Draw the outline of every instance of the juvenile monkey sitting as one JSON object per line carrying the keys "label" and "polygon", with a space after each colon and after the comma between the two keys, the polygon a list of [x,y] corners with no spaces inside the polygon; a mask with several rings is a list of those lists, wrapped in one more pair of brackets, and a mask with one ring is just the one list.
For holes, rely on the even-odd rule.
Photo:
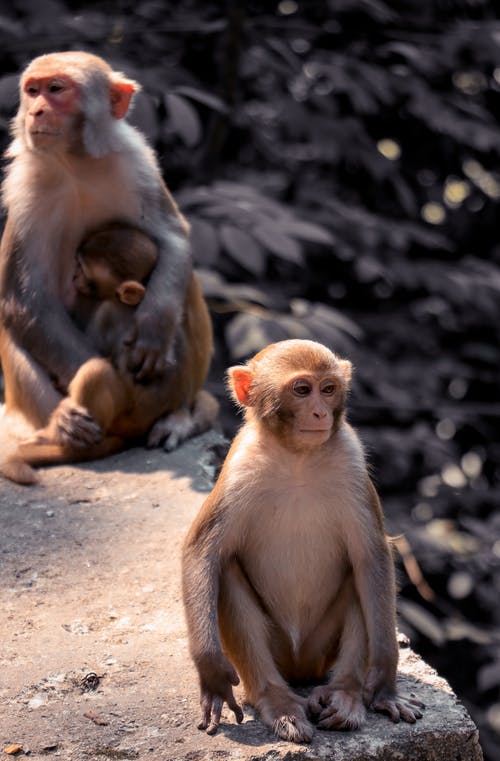
{"label": "juvenile monkey sitting", "polygon": [[[165,371],[149,383],[139,383],[127,367],[124,340],[130,326],[130,311],[138,306],[146,295],[147,282],[157,258],[157,246],[139,229],[120,224],[107,226],[88,237],[78,249],[73,283],[77,294],[73,308],[73,316],[77,325],[80,320],[102,356],[88,360],[77,372],[68,388],[68,396],[60,402],[45,428],[38,430],[32,439],[20,444],[15,453],[4,462],[3,475],[16,482],[28,484],[37,481],[32,466],[94,459],[121,450],[127,441],[148,432],[148,443],[156,444],[156,438],[166,438],[165,449],[172,449],[184,439],[208,429],[216,417],[218,404],[210,394],[200,389],[207,372],[206,342],[211,343],[211,331],[208,319],[200,325],[197,317],[200,309],[206,309],[197,278],[193,274],[184,313],[180,315],[174,343],[170,348]],[[86,424],[80,431],[81,446],[74,445],[74,434],[80,420],[86,423],[95,420],[104,435],[98,443],[86,442]],[[76,409],[76,419],[71,420],[71,435],[65,440],[60,406],[66,407],[69,415]]]}
{"label": "juvenile monkey sitting", "polygon": [[[268,346],[245,365],[228,369],[229,384],[235,400],[245,411],[245,422],[230,449],[217,482],[190,529],[183,548],[183,592],[191,654],[199,674],[202,714],[199,728],[215,734],[225,701],[240,723],[244,715],[232,692],[241,677],[248,701],[257,708],[263,721],[285,740],[310,742],[315,721],[320,729],[356,729],[363,722],[367,708],[386,713],[395,721],[414,722],[422,716],[420,702],[402,697],[396,691],[397,655],[394,566],[385,533],[379,498],[370,479],[360,439],[345,418],[345,402],[351,376],[351,364],[312,340],[287,340]],[[307,699],[293,692],[292,684],[317,683]]]}

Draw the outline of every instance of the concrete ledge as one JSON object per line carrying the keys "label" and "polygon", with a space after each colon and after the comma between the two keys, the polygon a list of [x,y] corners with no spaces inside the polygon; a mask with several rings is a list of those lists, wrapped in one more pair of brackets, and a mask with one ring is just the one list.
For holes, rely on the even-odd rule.
{"label": "concrete ledge", "polygon": [[[205,761],[216,759],[262,759],[360,761],[480,761],[482,757],[476,727],[447,684],[407,647],[401,647],[400,691],[413,693],[427,705],[424,718],[415,725],[393,724],[383,716],[371,714],[362,730],[351,733],[316,732],[311,746],[279,742],[246,708],[244,724],[237,726],[228,711],[218,734],[213,738],[195,729],[199,711],[196,675],[188,654],[179,583],[179,553],[184,534],[210,487],[213,473],[210,450],[222,441],[212,432],[171,454],[135,449],[94,464],[42,470],[40,485],[28,489],[0,479],[0,752],[16,742],[34,759],[53,757],[75,761],[118,759]],[[83,691],[92,681],[91,672],[98,676],[96,690]]]}

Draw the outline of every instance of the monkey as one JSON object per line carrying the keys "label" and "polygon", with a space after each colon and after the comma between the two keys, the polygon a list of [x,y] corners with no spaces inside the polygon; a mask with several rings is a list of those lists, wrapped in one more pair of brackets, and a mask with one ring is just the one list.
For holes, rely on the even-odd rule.
{"label": "monkey", "polygon": [[[240,723],[244,714],[232,691],[241,678],[248,702],[256,707],[263,722],[285,741],[311,742],[314,724],[325,730],[357,729],[364,721],[367,707],[388,714],[393,721],[413,722],[422,717],[422,702],[399,696],[396,689],[397,653],[394,568],[377,492],[369,476],[360,439],[344,416],[352,365],[315,341],[291,339],[269,345],[246,364],[228,368],[228,380],[232,395],[245,414],[244,423],[231,446],[212,492],[203,504],[184,541],[182,557],[182,586],[191,655],[199,675],[202,714],[198,727],[213,735],[217,731],[224,701]],[[307,699],[293,691],[293,685],[315,684]]]}
{"label": "monkey", "polygon": [[[206,333],[207,312],[200,304],[197,286],[193,284],[187,225],[162,178],[155,154],[139,131],[124,120],[139,86],[96,55],[80,51],[45,54],[32,60],[20,77],[20,105],[12,125],[13,138],[5,156],[9,161],[2,187],[2,201],[8,215],[0,246],[0,356],[5,382],[5,402],[7,414],[20,412],[36,429],[47,425],[49,419],[76,447],[101,440],[103,432],[89,413],[69,402],[61,404],[74,377],[85,363],[100,356],[91,336],[70,315],[77,295],[73,280],[75,250],[92,231],[111,222],[137,227],[150,237],[157,249],[157,259],[142,302],[129,315],[130,321],[124,341],[127,365],[139,384],[165,376],[168,355],[177,335],[180,315],[199,309],[200,331]],[[212,347],[207,343],[202,362],[203,367]]]}
{"label": "monkey", "polygon": [[[77,292],[76,306],[72,309],[72,315],[78,320],[79,295],[89,297],[94,307],[92,321],[96,320],[95,305],[99,309],[102,301],[117,300],[122,303],[128,303],[128,297],[131,296],[131,306],[137,306],[145,295],[145,288],[143,284],[151,274],[157,259],[158,251],[153,241],[139,229],[119,223],[113,223],[93,232],[81,243],[76,253],[76,266],[72,281]],[[129,294],[126,287],[129,281],[132,287]]]}
{"label": "monkey", "polygon": [[[85,440],[85,429],[79,435],[84,444],[76,445],[61,427],[57,407],[44,429],[38,430],[32,438],[20,444],[3,465],[3,475],[19,483],[30,484],[37,480],[31,465],[56,464],[92,459],[116,452],[125,446],[127,439],[141,436],[152,426],[148,439],[165,438],[165,449],[171,450],[183,439],[208,429],[216,417],[218,404],[212,395],[201,389],[208,369],[206,350],[212,340],[209,319],[200,319],[206,307],[198,281],[194,272],[189,287],[185,310],[163,374],[147,384],[138,384],[129,370],[123,352],[123,337],[130,323],[130,311],[138,306],[146,296],[147,286],[140,281],[147,281],[156,262],[157,248],[150,238],[137,229],[113,225],[97,231],[86,239],[77,251],[74,284],[82,299],[80,304],[77,298],[74,308],[76,318],[81,311],[86,312],[86,328],[102,357],[90,359],[80,367],[69,385],[68,396],[59,403],[91,416],[103,432],[101,441]],[[155,424],[159,414],[169,416]],[[89,318],[89,303],[94,305],[93,314]]]}

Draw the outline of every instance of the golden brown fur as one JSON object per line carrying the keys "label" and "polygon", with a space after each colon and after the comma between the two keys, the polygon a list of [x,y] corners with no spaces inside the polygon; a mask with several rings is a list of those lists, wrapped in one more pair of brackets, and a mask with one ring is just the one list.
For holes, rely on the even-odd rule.
{"label": "golden brown fur", "polygon": [[[76,292],[73,280],[76,250],[92,232],[112,225],[141,230],[154,246],[158,256],[141,303],[128,313],[128,324],[124,339],[123,360],[137,385],[132,394],[138,405],[145,403],[145,410],[131,410],[130,430],[135,430],[142,411],[145,426],[157,420],[153,443],[183,439],[189,427],[185,409],[166,405],[178,416],[161,419],[161,407],[153,411],[150,397],[144,395],[138,384],[157,383],[168,375],[170,359],[182,333],[181,352],[186,356],[192,349],[184,341],[193,339],[193,353],[199,361],[188,384],[197,385],[204,374],[211,349],[207,311],[192,273],[186,225],[163,181],[156,158],[142,135],[124,120],[138,85],[97,57],[77,50],[37,57],[22,74],[20,84],[20,106],[13,124],[13,139],[6,154],[9,161],[1,191],[7,219],[0,247],[0,358],[4,376],[7,413],[21,413],[35,428],[46,427],[50,420],[59,440],[84,450],[81,456],[90,459],[104,433],[88,408],[82,408],[66,397],[69,387],[78,388],[77,373],[90,360],[99,360],[99,342],[80,313],[78,322],[70,316],[75,308]],[[208,342],[201,348],[199,334]],[[202,321],[194,330],[192,323],[198,319]],[[186,359],[186,369],[194,364]]]}
{"label": "golden brown fur", "polygon": [[[141,302],[147,290],[140,281],[148,278],[156,260],[156,249],[145,235],[137,230],[111,226],[91,235],[79,249],[79,270],[75,278],[79,292],[86,296],[92,291],[99,300],[84,298],[81,305],[76,302],[75,309],[93,307],[92,317],[88,318],[87,331],[94,335],[94,343],[105,357],[91,359],[82,365],[69,385],[68,397],[62,400],[44,429],[39,430],[31,440],[22,444],[3,466],[4,476],[21,483],[34,483],[35,475],[30,465],[76,462],[101,457],[123,448],[127,439],[145,435],[160,416],[168,416],[159,423],[171,448],[178,443],[178,439],[193,435],[209,428],[217,414],[217,403],[208,393],[200,390],[206,377],[212,340],[210,321],[197,278],[192,274],[184,313],[165,373],[148,384],[138,384],[127,369],[123,354],[123,338],[130,320],[130,309]],[[60,434],[61,405],[69,414],[76,409],[95,420],[103,433],[103,439],[83,447],[64,440]],[[159,435],[154,426],[151,435]]]}
{"label": "golden brown fur", "polygon": [[[234,396],[245,409],[245,424],[233,442],[216,485],[202,507],[186,538],[183,556],[183,592],[192,653],[200,677],[202,718],[199,726],[212,733],[217,730],[222,702],[226,701],[240,722],[243,716],[231,689],[242,678],[248,700],[257,707],[263,720],[280,738],[306,743],[312,739],[314,720],[321,729],[354,729],[363,722],[366,706],[389,713],[392,719],[413,722],[422,715],[416,704],[396,694],[397,644],[395,630],[395,594],[393,562],[384,533],[380,502],[368,475],[363,451],[357,435],[344,419],[344,407],[352,366],[315,342],[292,340],[270,345],[246,365],[228,370]],[[314,688],[308,700],[297,695],[289,685],[326,679],[327,683]]]}

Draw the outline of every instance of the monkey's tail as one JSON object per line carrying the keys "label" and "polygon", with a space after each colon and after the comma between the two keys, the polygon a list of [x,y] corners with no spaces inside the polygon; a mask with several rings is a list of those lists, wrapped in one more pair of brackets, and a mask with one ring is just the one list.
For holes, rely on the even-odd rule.
{"label": "monkey's tail", "polygon": [[2,468],[2,473],[4,477],[17,483],[28,485],[36,483],[38,479],[32,466],[41,466],[83,462],[101,458],[124,449],[125,441],[122,437],[109,436],[97,444],[89,447],[70,447],[48,443],[30,443],[20,444],[15,453],[6,459]]}

